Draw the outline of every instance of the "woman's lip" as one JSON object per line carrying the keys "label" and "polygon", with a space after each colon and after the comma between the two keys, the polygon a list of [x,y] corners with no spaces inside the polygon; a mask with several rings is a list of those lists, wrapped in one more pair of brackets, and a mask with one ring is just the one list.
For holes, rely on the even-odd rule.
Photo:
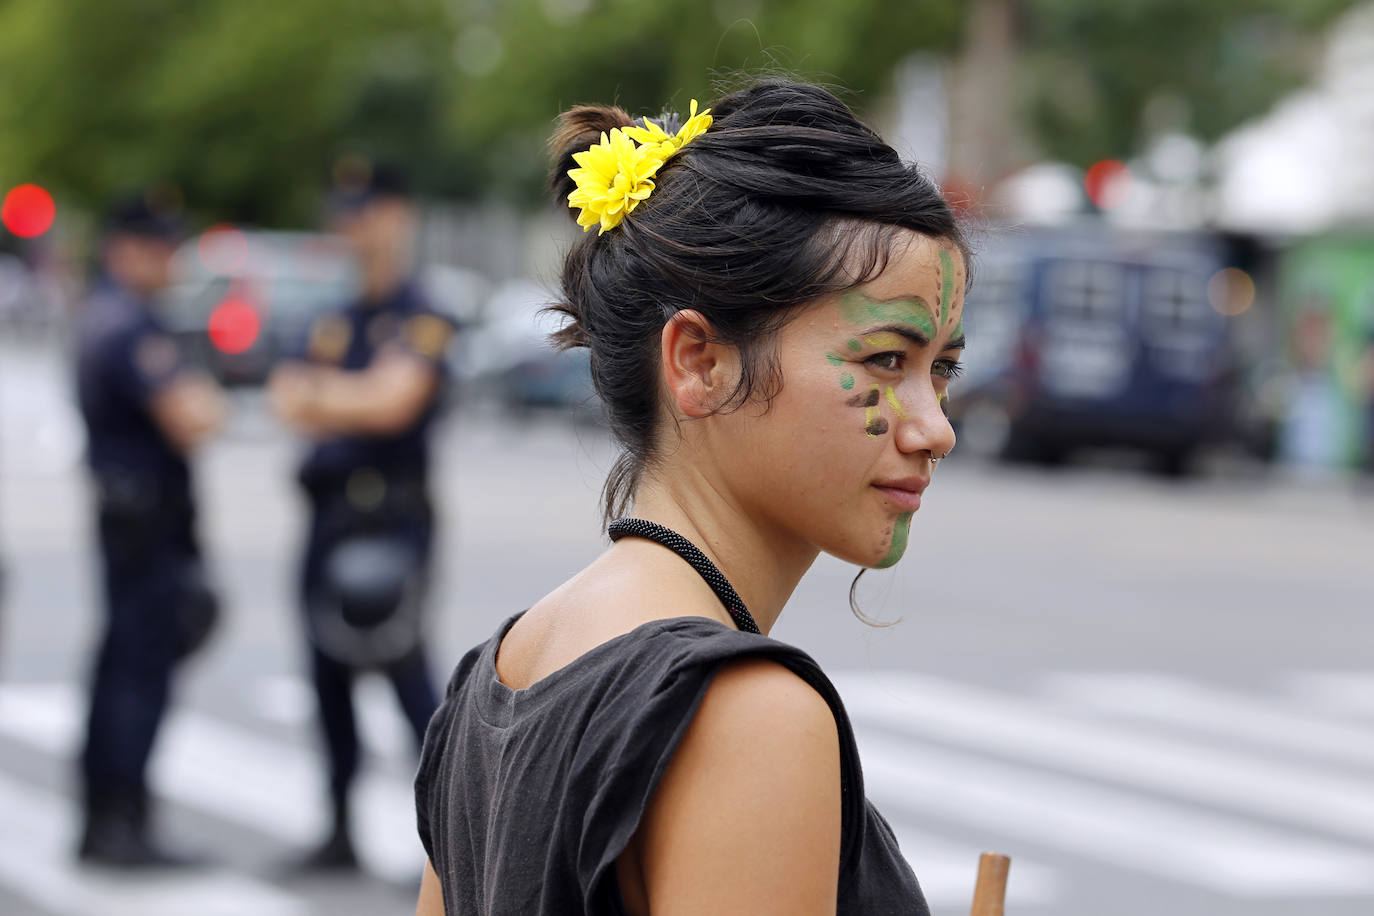
{"label": "woman's lip", "polygon": [[874,484],[875,488],[882,492],[887,499],[904,511],[915,511],[919,509],[921,502],[921,493],[917,491]]}

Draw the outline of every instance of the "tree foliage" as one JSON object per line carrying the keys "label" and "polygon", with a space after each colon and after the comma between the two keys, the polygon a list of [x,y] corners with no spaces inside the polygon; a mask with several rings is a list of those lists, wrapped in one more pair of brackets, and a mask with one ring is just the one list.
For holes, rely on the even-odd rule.
{"label": "tree foliage", "polygon": [[[734,71],[787,70],[847,88],[855,108],[870,111],[889,89],[894,65],[914,51],[956,54],[967,11],[964,0],[220,0],[0,0],[0,186],[39,180],[71,201],[95,207],[112,192],[158,179],[173,182],[204,217],[278,224],[310,221],[334,159],[348,152],[407,162],[422,189],[447,196],[529,199],[537,194],[544,165],[543,141],[557,112],[579,101],[616,101],[638,114],[713,96],[716,78]],[[1188,100],[1194,130],[1210,138],[1259,110],[1302,74],[1304,37],[1347,3],[1340,0],[1113,0],[1020,0],[1028,79],[1006,91],[1022,93],[1032,132],[1049,154],[1075,161],[1130,152],[1140,138],[1140,111],[1162,94]]]}
{"label": "tree foliage", "polygon": [[1355,4],[1348,0],[1119,0],[1102,4],[1089,0],[1026,0],[1022,9],[1024,60],[1023,100],[1032,136],[1046,156],[1085,165],[1105,156],[1123,158],[1137,151],[1153,129],[1185,130],[1210,143],[1246,120],[1260,115],[1281,95],[1309,79],[1318,55],[1322,31],[1335,15]]}

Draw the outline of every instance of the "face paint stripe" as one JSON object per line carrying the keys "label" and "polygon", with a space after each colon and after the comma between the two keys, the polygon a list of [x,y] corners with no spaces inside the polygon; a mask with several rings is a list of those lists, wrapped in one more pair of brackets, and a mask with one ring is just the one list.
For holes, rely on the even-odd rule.
{"label": "face paint stripe", "polygon": [[861,394],[857,394],[846,401],[847,406],[856,407],[875,407],[879,401],[879,395],[876,383],[871,389]]}
{"label": "face paint stripe", "polygon": [[907,512],[901,514],[894,524],[890,546],[886,555],[874,568],[883,569],[893,566],[904,554],[908,541],[910,524],[913,513]]}
{"label": "face paint stripe", "polygon": [[900,419],[905,419],[905,414],[897,397],[893,388],[888,386],[885,393],[886,399],[889,404],[893,409],[896,415]]}
{"label": "face paint stripe", "polygon": [[842,309],[847,319],[855,324],[863,324],[871,321],[904,324],[916,327],[929,339],[933,339],[936,333],[934,319],[936,312],[920,297],[890,302],[876,302],[859,293],[849,293],[842,298]]}
{"label": "face paint stripe", "polygon": [[903,349],[906,345],[906,339],[897,334],[890,332],[882,332],[877,334],[870,335],[863,338],[864,342],[873,347],[881,349]]}
{"label": "face paint stripe", "polygon": [[865,432],[867,436],[874,437],[884,434],[888,427],[885,419],[880,416],[880,410],[878,404],[880,397],[878,384],[874,383],[868,393],[865,403]]}
{"label": "face paint stripe", "polygon": [[948,250],[941,248],[939,254],[941,271],[940,322],[942,326],[947,322],[951,301],[953,296],[955,276],[953,262]]}

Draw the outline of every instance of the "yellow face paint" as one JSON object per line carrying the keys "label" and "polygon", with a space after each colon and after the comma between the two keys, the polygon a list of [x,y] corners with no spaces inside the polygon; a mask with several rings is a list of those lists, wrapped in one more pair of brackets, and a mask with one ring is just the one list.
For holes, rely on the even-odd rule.
{"label": "yellow face paint", "polygon": [[888,386],[885,392],[885,396],[888,403],[893,409],[896,415],[900,419],[905,419],[906,416],[899,401],[896,396],[893,387]]}
{"label": "yellow face paint", "polygon": [[877,349],[892,350],[900,350],[905,348],[906,340],[898,334],[891,332],[880,332],[863,337],[865,343]]}

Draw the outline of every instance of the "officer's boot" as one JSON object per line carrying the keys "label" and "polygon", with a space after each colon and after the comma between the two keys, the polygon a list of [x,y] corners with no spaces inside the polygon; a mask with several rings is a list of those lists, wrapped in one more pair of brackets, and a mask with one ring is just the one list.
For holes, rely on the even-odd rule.
{"label": "officer's boot", "polygon": [[169,868],[197,866],[201,860],[174,853],[153,842],[149,831],[146,800],[126,796],[88,800],[85,815],[85,826],[78,850],[78,858],[85,863],[124,868]]}
{"label": "officer's boot", "polygon": [[342,796],[333,799],[333,821],[331,829],[325,840],[305,857],[299,864],[299,868],[304,871],[315,871],[358,870],[360,866],[351,838],[349,826],[349,808],[346,797]]}

